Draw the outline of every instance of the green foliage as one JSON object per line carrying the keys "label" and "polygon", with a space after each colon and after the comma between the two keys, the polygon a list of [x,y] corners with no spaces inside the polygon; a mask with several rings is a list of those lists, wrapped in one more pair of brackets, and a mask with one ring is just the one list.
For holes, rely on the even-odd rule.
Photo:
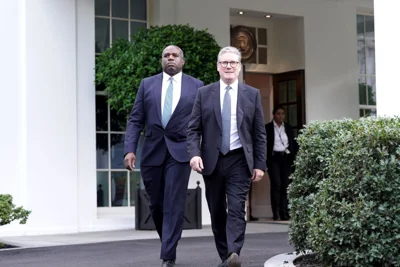
{"label": "green foliage", "polygon": [[289,196],[292,206],[291,210],[292,222],[290,226],[290,240],[299,252],[309,249],[315,252],[323,261],[331,266],[352,266],[356,267],[379,266],[400,266],[400,190],[400,118],[367,118],[358,120],[348,120],[325,122],[315,122],[306,127],[299,138],[300,148],[296,162],[296,169],[289,191]]}
{"label": "green foliage", "polygon": [[153,26],[147,29],[141,29],[133,36],[131,42],[124,39],[119,39],[113,43],[112,47],[103,52],[96,60],[96,84],[104,86],[108,97],[108,101],[112,109],[117,110],[119,114],[128,115],[134,102],[138,88],[142,79],[156,74],[162,72],[161,62],[162,52],[165,47],[172,44],[178,46],[183,50],[185,57],[185,63],[183,70],[185,73],[201,80],[206,84],[219,80],[216,66],[217,56],[220,48],[213,36],[205,30],[197,30],[187,25],[167,25],[165,26]]}
{"label": "green foliage", "polygon": [[21,207],[16,207],[13,203],[13,199],[11,195],[7,194],[3,195],[4,194],[0,194],[0,226],[8,224],[12,222],[12,221],[19,220],[21,225],[22,224],[26,224],[28,218],[31,212],[26,210]]}

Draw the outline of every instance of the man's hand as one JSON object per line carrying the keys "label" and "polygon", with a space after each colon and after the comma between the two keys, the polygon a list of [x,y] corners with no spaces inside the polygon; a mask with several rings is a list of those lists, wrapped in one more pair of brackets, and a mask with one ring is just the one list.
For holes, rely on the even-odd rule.
{"label": "man's hand", "polygon": [[252,180],[253,182],[257,182],[261,180],[262,179],[264,175],[264,171],[263,171],[259,169],[254,169],[253,171]]}
{"label": "man's hand", "polygon": [[136,158],[135,154],[132,152],[126,154],[124,160],[124,164],[125,168],[131,171],[133,171],[135,166]]}
{"label": "man's hand", "polygon": [[203,163],[201,157],[197,156],[193,157],[190,161],[190,165],[192,169],[193,170],[198,172],[199,173],[203,172],[202,171],[203,168],[204,170]]}

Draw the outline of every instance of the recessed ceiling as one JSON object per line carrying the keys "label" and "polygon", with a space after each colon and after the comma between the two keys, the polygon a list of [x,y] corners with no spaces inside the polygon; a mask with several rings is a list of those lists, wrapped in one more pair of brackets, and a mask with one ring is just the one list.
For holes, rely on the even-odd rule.
{"label": "recessed ceiling", "polygon": [[[230,15],[233,16],[237,16],[255,18],[262,18],[267,19],[265,16],[267,15],[271,15],[271,18],[267,18],[270,19],[291,19],[300,18],[296,16],[295,16],[280,14],[267,12],[263,12],[250,10],[238,9],[232,9],[234,8],[230,9]],[[241,11],[245,13],[241,15],[239,13]]]}

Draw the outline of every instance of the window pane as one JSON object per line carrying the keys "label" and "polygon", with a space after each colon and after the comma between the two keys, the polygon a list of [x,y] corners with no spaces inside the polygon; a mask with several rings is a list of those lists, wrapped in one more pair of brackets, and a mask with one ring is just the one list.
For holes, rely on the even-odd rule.
{"label": "window pane", "polygon": [[368,35],[372,35],[373,37],[374,31],[374,16],[365,16],[365,29],[367,37]]}
{"label": "window pane", "polygon": [[125,171],[121,172],[111,172],[111,200],[112,206],[128,206],[128,192],[127,175],[128,171]]}
{"label": "window pane", "polygon": [[122,134],[112,134],[110,135],[111,139],[111,169],[125,169],[123,162],[124,156],[124,135]]}
{"label": "window pane", "polygon": [[376,117],[376,109],[365,109],[365,117],[371,116],[372,117]]}
{"label": "window pane", "polygon": [[129,33],[129,22],[127,21],[116,20],[112,20],[112,40],[114,41],[119,38],[123,38],[128,39]]}
{"label": "window pane", "polygon": [[97,171],[97,207],[108,207],[109,205],[109,185],[108,172],[101,171]]}
{"label": "window pane", "polygon": [[97,169],[107,169],[108,167],[108,134],[96,134],[96,155]]}
{"label": "window pane", "polygon": [[375,75],[375,46],[371,46],[367,45],[366,48],[366,70],[368,75]]}
{"label": "window pane", "polygon": [[[138,187],[141,188],[140,181],[141,183],[141,176],[139,171],[133,171],[135,172],[130,172],[130,206],[135,206],[135,203],[137,192]],[[139,187],[138,185],[139,182]]]}
{"label": "window pane", "polygon": [[367,104],[367,100],[366,87],[365,78],[363,77],[361,78],[359,78],[359,104],[361,105],[365,105]]}
{"label": "window pane", "polygon": [[365,16],[366,20],[366,30],[365,37],[367,45],[370,45],[374,46],[375,44],[374,26],[374,17],[372,16]]}
{"label": "window pane", "polygon": [[263,28],[258,28],[258,44],[261,45],[267,45],[267,30]]}
{"label": "window pane", "polygon": [[364,117],[364,110],[362,109],[360,109],[360,118],[363,117]]}
{"label": "window pane", "polygon": [[297,100],[296,92],[297,90],[296,85],[297,81],[295,80],[290,80],[288,83],[288,101],[291,102],[296,102]]}
{"label": "window pane", "polygon": [[288,108],[287,120],[289,124],[293,126],[297,126],[297,104],[293,104],[295,105],[289,105]]}
{"label": "window pane", "polygon": [[364,36],[365,31],[364,16],[362,15],[357,15],[357,34],[358,40],[364,40],[365,37]]}
{"label": "window pane", "polygon": [[100,95],[96,95],[96,131],[107,131],[108,129],[108,110],[106,96]]}
{"label": "window pane", "polygon": [[125,132],[127,120],[125,116],[116,113],[118,112],[114,110],[112,108],[110,112],[111,116],[110,118],[111,120],[111,131],[118,131]]}
{"label": "window pane", "polygon": [[259,47],[258,50],[258,58],[259,64],[267,64],[267,48],[263,47]]}
{"label": "window pane", "polygon": [[147,19],[146,8],[146,0],[131,0],[131,19],[141,20],[145,20]]}
{"label": "window pane", "polygon": [[359,41],[358,44],[358,62],[359,74],[366,74],[366,68],[365,51],[365,45],[364,43]]}
{"label": "window pane", "polygon": [[110,16],[110,0],[95,0],[95,15],[100,16]]}
{"label": "window pane", "polygon": [[100,53],[102,52],[110,46],[110,23],[109,19],[96,18],[95,21],[95,37],[96,41],[95,46],[95,51],[96,53]]}
{"label": "window pane", "polygon": [[137,34],[135,33],[141,28],[146,28],[146,23],[136,22],[131,22],[131,35]]}
{"label": "window pane", "polygon": [[376,105],[376,82],[375,77],[368,77],[367,80],[368,99],[368,105]]}
{"label": "window pane", "polygon": [[128,0],[112,0],[112,16],[115,17],[124,18],[128,19]]}
{"label": "window pane", "polygon": [[278,86],[279,86],[278,91],[279,89],[279,103],[286,103],[287,101],[287,83],[285,80],[284,82],[280,82]]}

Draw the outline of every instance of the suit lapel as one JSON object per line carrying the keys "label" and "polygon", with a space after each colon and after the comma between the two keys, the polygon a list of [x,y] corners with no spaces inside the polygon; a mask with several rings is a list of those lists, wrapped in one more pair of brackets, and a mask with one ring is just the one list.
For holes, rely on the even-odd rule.
{"label": "suit lapel", "polygon": [[154,98],[156,103],[157,112],[160,122],[162,121],[161,118],[161,101],[162,83],[162,77],[163,77],[162,73],[158,75],[157,75],[154,82],[153,87]]}
{"label": "suit lapel", "polygon": [[215,83],[212,89],[212,95],[214,111],[218,125],[222,131],[222,117],[221,112],[220,93],[220,82],[216,82],[218,83]]}
{"label": "suit lapel", "polygon": [[239,83],[238,86],[237,106],[237,127],[239,130],[243,120],[243,111],[244,103],[246,96],[246,90],[245,86],[241,83]]}

